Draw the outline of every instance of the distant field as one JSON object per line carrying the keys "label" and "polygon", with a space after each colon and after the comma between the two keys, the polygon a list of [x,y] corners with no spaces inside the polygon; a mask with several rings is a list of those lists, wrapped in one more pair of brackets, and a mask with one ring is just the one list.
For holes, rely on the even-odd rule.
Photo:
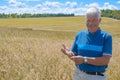
{"label": "distant field", "polygon": [[[76,33],[77,32],[81,30],[86,29],[85,24],[85,17],[56,17],[52,18],[35,18],[15,19],[0,19],[0,80],[73,80],[73,76],[75,68],[75,64],[71,61],[65,56],[60,52],[61,44],[64,43],[68,46],[71,47],[74,38]],[[113,55],[107,72],[108,76],[108,80],[119,80],[120,78],[119,76],[120,72],[119,68],[120,68],[119,60],[120,58],[120,30],[120,21],[108,18],[102,18],[101,27],[103,29],[108,32],[110,32],[113,36]]]}
{"label": "distant field", "polygon": [[[57,17],[50,18],[52,17],[48,18],[28,18],[12,19],[0,19],[0,27],[12,27],[17,28],[15,27],[20,28],[28,28],[32,29],[31,28],[39,30],[47,30],[62,31],[73,31],[75,32],[86,28],[85,25],[86,27],[85,22],[85,18],[84,16],[82,17],[63,17],[55,18]],[[115,34],[119,34],[120,30],[120,29],[118,29],[120,24],[120,20],[118,20],[107,18],[102,18],[101,27],[105,30],[106,30],[111,33]]]}

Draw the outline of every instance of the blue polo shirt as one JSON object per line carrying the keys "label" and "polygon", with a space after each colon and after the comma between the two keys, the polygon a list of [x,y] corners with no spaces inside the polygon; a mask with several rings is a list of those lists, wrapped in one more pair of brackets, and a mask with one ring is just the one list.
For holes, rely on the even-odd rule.
{"label": "blue polo shirt", "polygon": [[[76,36],[71,50],[77,55],[89,57],[101,57],[105,54],[106,55],[112,55],[112,36],[108,33],[100,29],[98,30],[94,33],[90,33],[88,30],[84,30],[80,32],[78,32]],[[108,65],[97,66],[95,65],[87,64],[83,63],[81,64],[77,64],[76,67],[77,67],[81,70],[83,70],[93,72],[98,72],[102,71],[106,69]]]}

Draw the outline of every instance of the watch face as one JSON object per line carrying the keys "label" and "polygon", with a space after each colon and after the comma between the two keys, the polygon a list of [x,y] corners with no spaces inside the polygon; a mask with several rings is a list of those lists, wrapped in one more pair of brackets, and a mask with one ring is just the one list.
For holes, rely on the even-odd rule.
{"label": "watch face", "polygon": [[84,57],[84,63],[87,63],[87,57]]}
{"label": "watch face", "polygon": [[85,59],[85,62],[87,62],[87,59]]}

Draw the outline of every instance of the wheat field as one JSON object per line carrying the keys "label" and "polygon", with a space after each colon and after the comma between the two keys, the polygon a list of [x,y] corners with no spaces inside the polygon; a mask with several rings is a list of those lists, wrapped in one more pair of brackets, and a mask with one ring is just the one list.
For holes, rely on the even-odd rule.
{"label": "wheat field", "polygon": [[[73,80],[74,75],[75,65],[72,61],[68,59],[68,57],[63,54],[60,50],[62,44],[64,43],[70,48],[74,39],[76,33],[81,30],[86,29],[85,24],[85,17],[81,17],[77,16],[79,17],[68,17],[40,18],[10,19],[0,19],[0,80]],[[101,27],[103,29],[108,32],[110,32],[113,36],[113,55],[109,64],[109,67],[107,71],[108,79],[109,80],[119,80],[120,68],[119,60],[120,56],[120,28],[120,21],[108,18],[102,18]]]}

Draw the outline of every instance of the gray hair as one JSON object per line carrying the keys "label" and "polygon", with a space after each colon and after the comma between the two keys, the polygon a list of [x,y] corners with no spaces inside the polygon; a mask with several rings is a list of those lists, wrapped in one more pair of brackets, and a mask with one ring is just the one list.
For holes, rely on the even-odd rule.
{"label": "gray hair", "polygon": [[101,17],[101,11],[97,8],[96,8],[92,7],[94,8],[89,8],[86,13],[87,17],[89,15],[93,16],[91,15],[96,15],[98,18],[99,20]]}

